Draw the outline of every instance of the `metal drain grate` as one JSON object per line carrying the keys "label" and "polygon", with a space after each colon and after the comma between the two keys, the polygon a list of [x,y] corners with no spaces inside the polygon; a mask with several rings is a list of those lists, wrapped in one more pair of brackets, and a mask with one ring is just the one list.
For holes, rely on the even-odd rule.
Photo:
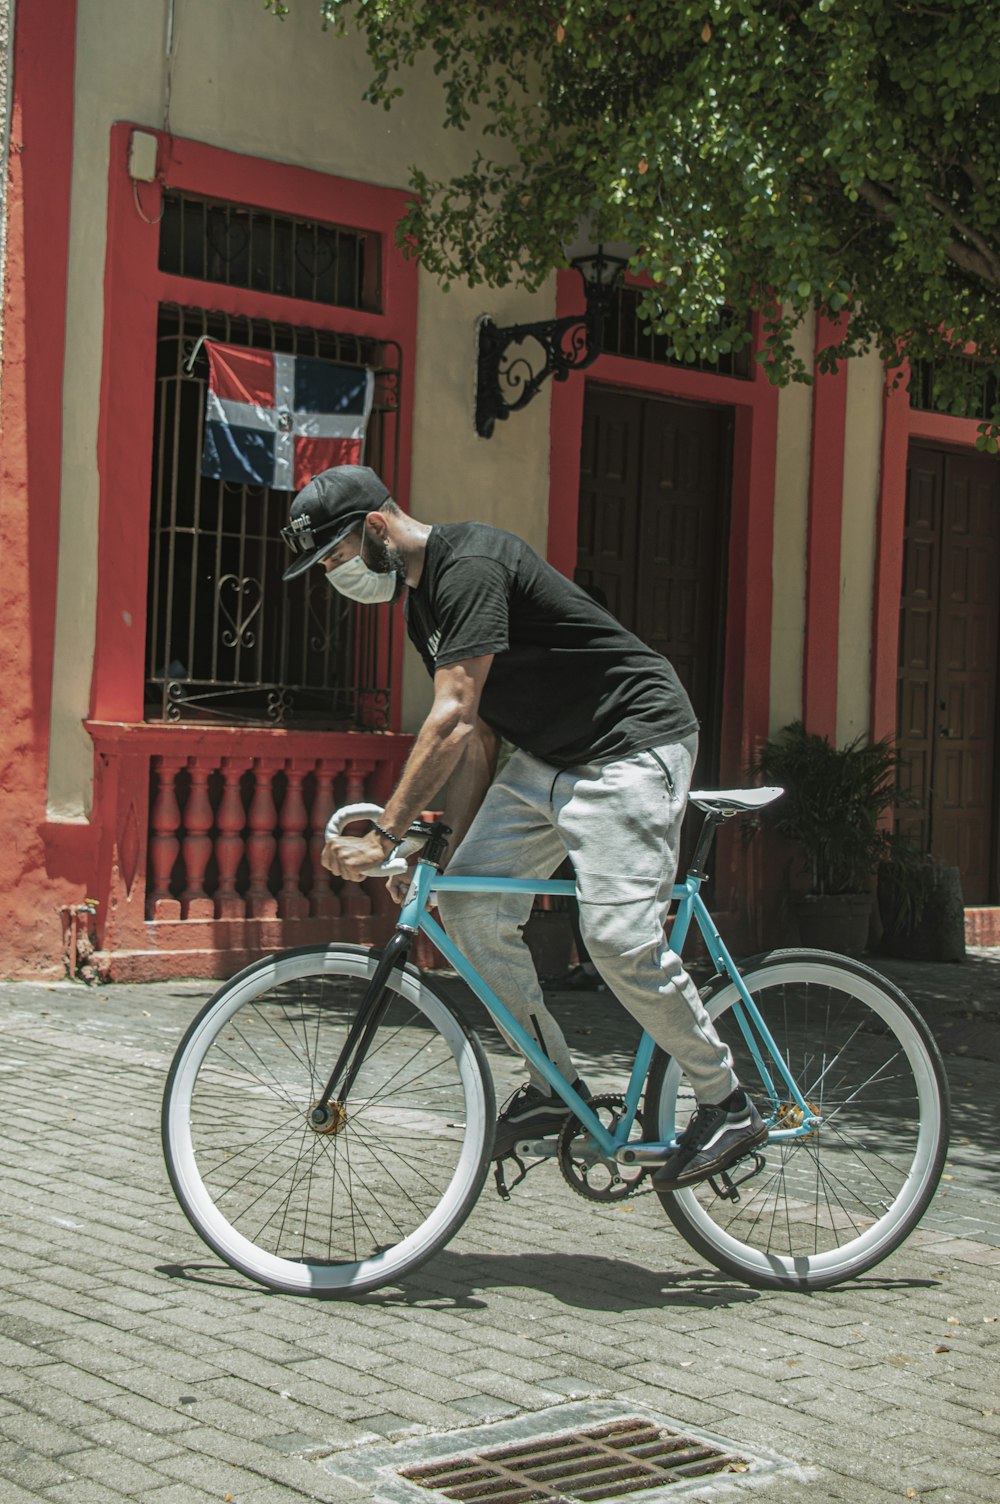
{"label": "metal drain grate", "polygon": [[749,1460],[703,1441],[635,1416],[584,1429],[403,1469],[398,1476],[463,1504],[531,1504],[535,1501],[611,1501],[696,1477],[749,1469]]}

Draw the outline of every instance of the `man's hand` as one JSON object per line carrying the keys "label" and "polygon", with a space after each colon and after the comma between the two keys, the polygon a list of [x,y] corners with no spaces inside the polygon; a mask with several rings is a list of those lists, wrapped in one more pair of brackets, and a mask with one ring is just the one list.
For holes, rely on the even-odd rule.
{"label": "man's hand", "polygon": [[336,837],[325,842],[321,862],[333,874],[351,882],[360,883],[387,858],[382,840],[374,831],[363,837]]}

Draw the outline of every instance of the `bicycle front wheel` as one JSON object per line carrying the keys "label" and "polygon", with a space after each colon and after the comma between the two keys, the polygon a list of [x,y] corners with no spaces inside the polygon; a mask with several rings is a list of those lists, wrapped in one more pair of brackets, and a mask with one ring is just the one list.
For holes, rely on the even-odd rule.
{"label": "bicycle front wheel", "polygon": [[205,1242],[238,1271],[277,1291],[318,1296],[350,1296],[397,1281],[447,1242],[471,1211],[488,1170],[495,1110],[492,1079],[479,1041],[433,984],[412,967],[396,969],[389,980],[389,1004],[350,1092],[345,1113],[334,1113],[328,1132],[315,1131],[307,1116],[326,1086],[378,960],[367,948],[344,945],[305,949],[267,958],[245,970],[220,990],[195,1019],[177,1050],[165,1089],[162,1124],[164,1151],[172,1186],[186,1214]]}
{"label": "bicycle front wheel", "polygon": [[[708,1013],[733,1052],[736,1073],[775,1136],[764,1146],[765,1169],[739,1187],[739,1202],[718,1198],[708,1182],[660,1197],[664,1210],[687,1241],[715,1266],[761,1288],[820,1289],[854,1278],[886,1257],[909,1235],[927,1208],[937,1186],[948,1147],[948,1091],[943,1065],[933,1037],[904,994],[867,966],[824,952],[778,951],[746,963],[742,976],[781,1057],[820,1125],[805,1137],[782,1137],[803,1121],[772,1059],[762,1052],[767,1081],[737,1022],[738,991],[728,979],[715,979],[702,996]],[[682,1131],[696,1103],[678,1063],[657,1051],[647,1085],[645,1129],[662,1140]]]}

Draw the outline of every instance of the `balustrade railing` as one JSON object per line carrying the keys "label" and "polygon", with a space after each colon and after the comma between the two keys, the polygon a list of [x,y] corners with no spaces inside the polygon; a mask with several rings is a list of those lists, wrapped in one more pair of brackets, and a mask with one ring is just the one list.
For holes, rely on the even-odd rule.
{"label": "balustrade railing", "polygon": [[292,732],[280,730],[90,723],[98,757],[93,818],[102,834],[97,887],[97,936],[102,952],[201,952],[219,956],[218,973],[226,973],[225,953],[235,961],[281,946],[332,938],[371,941],[388,932],[395,906],[381,881],[349,884],[333,878],[320,862],[325,825],[333,809],[350,802],[384,802],[398,777],[411,739],[389,734]]}
{"label": "balustrade railing", "polygon": [[150,824],[146,916],[149,920],[222,918],[297,919],[371,913],[371,896],[365,888],[349,884],[346,894],[320,862],[325,825],[336,806],[366,800],[368,781],[376,766],[372,760],[337,756],[290,757],[224,756],[210,752],[194,755],[154,754],[151,759]]}

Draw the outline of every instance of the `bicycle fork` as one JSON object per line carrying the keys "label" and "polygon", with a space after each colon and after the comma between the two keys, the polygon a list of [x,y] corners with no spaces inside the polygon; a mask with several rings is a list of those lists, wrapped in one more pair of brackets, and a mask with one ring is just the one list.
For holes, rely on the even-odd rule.
{"label": "bicycle fork", "polygon": [[413,932],[397,930],[390,939],[382,953],[342,1049],[323,1092],[307,1113],[308,1125],[317,1133],[336,1133],[345,1123],[347,1099],[375,1034],[385,1015],[391,1000],[387,984],[389,976],[397,967],[405,965],[414,937]]}

